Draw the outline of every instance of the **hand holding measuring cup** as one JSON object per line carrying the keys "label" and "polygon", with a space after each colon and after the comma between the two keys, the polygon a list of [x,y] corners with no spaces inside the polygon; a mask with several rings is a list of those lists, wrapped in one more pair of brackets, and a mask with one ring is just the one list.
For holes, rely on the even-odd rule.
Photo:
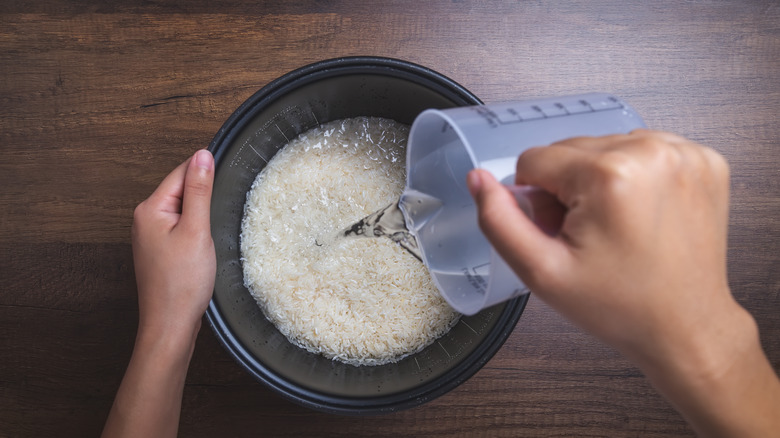
{"label": "hand holding measuring cup", "polygon": [[562,211],[554,198],[537,189],[526,187],[514,187],[515,164],[518,156],[527,149],[573,137],[586,135],[595,136],[627,132],[644,126],[642,120],[627,104],[612,96],[604,94],[587,94],[560,98],[425,111],[418,116],[411,128],[407,153],[407,186],[400,203],[409,229],[416,236],[424,261],[435,283],[448,303],[461,313],[471,315],[485,308],[529,292],[524,284],[493,248],[478,228],[476,207],[466,186],[466,175],[474,168],[485,169],[512,190],[520,206],[537,205],[536,211],[524,210],[540,224],[546,224],[547,232],[554,233],[559,225]]}
{"label": "hand holding measuring cup", "polygon": [[559,233],[552,237],[540,231],[515,204],[513,196],[484,169],[470,172],[467,183],[478,205],[480,227],[501,256],[519,274],[534,293],[573,322],[612,345],[636,363],[702,436],[766,436],[777,430],[780,408],[780,382],[761,348],[755,321],[732,297],[726,277],[726,244],[728,215],[729,173],[725,159],[712,150],[668,133],[640,130],[628,134],[594,138],[577,138],[526,151],[518,158],[516,183],[538,186],[558,197],[569,208]]}
{"label": "hand holding measuring cup", "polygon": [[[551,237],[539,231],[513,204],[512,196],[485,171],[469,173],[469,186],[477,203],[481,228],[495,249],[539,296],[574,322],[613,344],[630,349],[632,343],[643,344],[662,335],[655,330],[671,330],[670,337],[699,319],[690,317],[690,310],[716,315],[720,308],[734,305],[728,287],[725,268],[728,207],[728,169],[722,157],[713,151],[671,134],[638,129],[629,134],[595,138],[577,138],[526,151],[517,161],[517,183],[537,186],[558,197],[569,208],[559,234]],[[663,321],[661,326],[645,326],[648,313]],[[677,310],[685,311],[687,316],[675,315]]]}

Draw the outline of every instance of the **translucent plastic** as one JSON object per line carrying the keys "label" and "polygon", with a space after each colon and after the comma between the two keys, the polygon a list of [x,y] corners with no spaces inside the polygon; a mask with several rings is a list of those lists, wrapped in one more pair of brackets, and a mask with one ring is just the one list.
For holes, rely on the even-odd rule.
{"label": "translucent plastic", "polygon": [[[416,235],[423,258],[442,294],[453,307],[464,314],[471,315],[491,306],[527,293],[528,289],[493,249],[478,228],[476,208],[466,186],[466,175],[473,168],[487,169],[500,181],[508,185],[514,184],[515,165],[518,156],[527,149],[578,136],[598,136],[628,132],[645,126],[638,114],[622,101],[610,95],[594,93],[576,96],[425,111],[417,117],[411,129],[407,153],[407,189],[401,201],[410,231]],[[525,195],[521,189],[513,192],[522,201]],[[529,202],[520,202],[528,210]]]}

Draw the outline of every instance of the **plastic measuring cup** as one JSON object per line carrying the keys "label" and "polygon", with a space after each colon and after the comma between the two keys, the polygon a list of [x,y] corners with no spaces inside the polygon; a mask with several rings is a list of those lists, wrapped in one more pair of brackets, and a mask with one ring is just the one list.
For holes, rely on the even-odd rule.
{"label": "plastic measuring cup", "polygon": [[[425,263],[436,285],[449,304],[461,313],[472,315],[485,308],[529,292],[524,284],[494,250],[478,227],[476,207],[466,185],[466,175],[473,168],[485,168],[504,184],[513,185],[517,157],[527,149],[578,136],[599,136],[628,132],[645,126],[640,116],[623,101],[609,94],[593,93],[566,97],[425,111],[416,118],[411,128],[407,149],[407,185],[400,204],[410,231],[415,234]],[[512,190],[521,201],[522,191]]]}

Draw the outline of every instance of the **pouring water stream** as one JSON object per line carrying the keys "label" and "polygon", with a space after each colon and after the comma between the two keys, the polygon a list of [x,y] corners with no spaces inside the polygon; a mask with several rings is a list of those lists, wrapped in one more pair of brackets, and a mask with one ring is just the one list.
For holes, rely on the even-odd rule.
{"label": "pouring water stream", "polygon": [[[415,235],[409,230],[415,228],[411,218],[416,217],[423,222],[437,213],[441,204],[439,200],[413,190],[407,189],[399,199],[356,222],[339,233],[339,238],[356,237],[372,237],[377,238],[386,237],[395,242],[419,260],[425,264],[425,261]],[[555,235],[560,229],[566,209],[555,196],[538,188],[518,186],[507,186],[520,208],[541,230],[550,235]]]}

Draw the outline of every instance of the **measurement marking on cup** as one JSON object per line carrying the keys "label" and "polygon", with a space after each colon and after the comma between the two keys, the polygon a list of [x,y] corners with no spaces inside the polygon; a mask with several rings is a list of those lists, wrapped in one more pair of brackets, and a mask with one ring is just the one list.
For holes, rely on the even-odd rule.
{"label": "measurement marking on cup", "polygon": [[476,330],[475,330],[468,324],[462,319],[461,318],[459,322],[462,323],[471,330],[474,334],[478,334]]}
{"label": "measurement marking on cup", "polygon": [[437,341],[437,343],[447,355],[449,359],[450,358],[452,357],[444,347],[441,343],[442,342]]}

